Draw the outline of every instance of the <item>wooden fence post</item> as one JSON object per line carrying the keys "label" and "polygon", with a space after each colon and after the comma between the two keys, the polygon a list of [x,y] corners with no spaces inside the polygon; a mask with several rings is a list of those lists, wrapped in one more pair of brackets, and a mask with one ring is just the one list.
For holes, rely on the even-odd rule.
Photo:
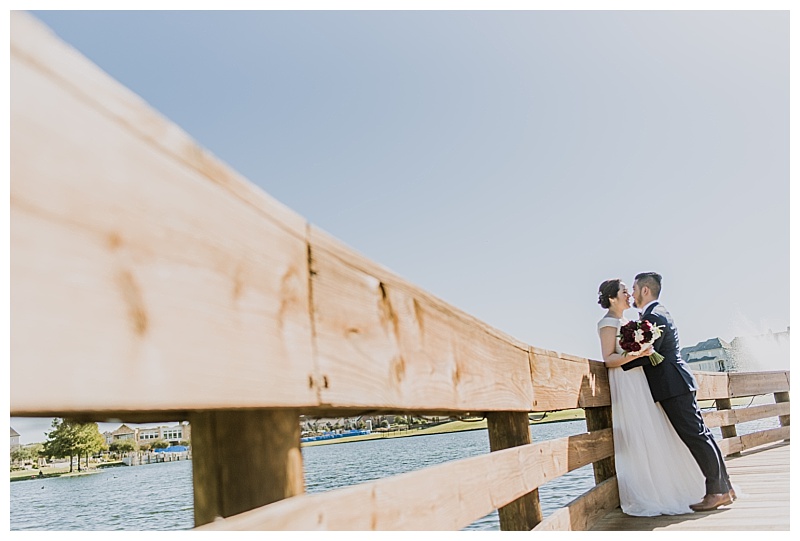
{"label": "wooden fence post", "polygon": [[[790,402],[789,396],[789,392],[778,392],[774,394],[774,398],[776,403]],[[783,415],[779,417],[780,424],[782,427],[786,427],[790,426],[790,415]],[[789,441],[788,439],[783,441]]]}
{"label": "wooden fence post", "polygon": [[[738,436],[735,424],[733,425],[725,425],[721,426],[721,433],[723,438],[733,438]],[[718,398],[716,401],[716,410],[728,410],[732,409],[731,399],[727,398]],[[736,452],[725,455],[733,457],[740,456],[741,452]]]}
{"label": "wooden fence post", "polygon": [[[590,407],[584,408],[587,428],[589,432],[607,428],[612,428],[612,415],[611,406],[604,406],[600,407]],[[596,485],[616,475],[614,460],[613,454],[612,456],[593,463],[593,467]]]}
{"label": "wooden fence post", "polygon": [[194,501],[195,527],[212,522],[218,517],[227,517],[302,493],[304,488],[300,435],[299,413],[294,410],[232,410],[195,413],[190,418],[192,431]]}
{"label": "wooden fence post", "polygon": [[[491,452],[532,443],[527,412],[487,412],[486,416]],[[502,531],[529,531],[542,521],[542,513],[539,498],[538,488],[499,509],[500,527]]]}

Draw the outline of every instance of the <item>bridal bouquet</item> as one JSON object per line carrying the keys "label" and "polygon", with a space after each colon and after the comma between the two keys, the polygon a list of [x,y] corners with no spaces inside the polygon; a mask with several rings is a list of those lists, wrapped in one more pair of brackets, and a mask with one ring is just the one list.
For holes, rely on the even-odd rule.
{"label": "bridal bouquet", "polygon": [[[626,353],[631,352],[637,352],[651,345],[660,337],[662,332],[661,327],[654,325],[646,320],[633,320],[621,326],[619,338],[620,340],[620,346]],[[655,366],[663,361],[664,357],[660,354],[655,352],[648,357],[652,365]]]}

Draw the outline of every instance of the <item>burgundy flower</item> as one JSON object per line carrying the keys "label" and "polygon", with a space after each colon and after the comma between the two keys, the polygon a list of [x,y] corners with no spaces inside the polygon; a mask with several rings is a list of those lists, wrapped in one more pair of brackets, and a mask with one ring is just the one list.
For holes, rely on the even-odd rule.
{"label": "burgundy flower", "polygon": [[634,340],[636,329],[636,322],[632,321],[622,326],[620,330],[621,336],[626,342],[631,342]]}
{"label": "burgundy flower", "polygon": [[[631,321],[620,327],[619,342],[620,348],[627,352],[637,352],[642,350],[646,345],[650,345],[654,339],[659,337],[661,333],[661,328],[646,320],[640,320],[638,321]],[[663,356],[657,353],[653,353],[649,357],[651,364],[655,366],[663,360]],[[641,329],[641,341],[637,341],[636,333]]]}

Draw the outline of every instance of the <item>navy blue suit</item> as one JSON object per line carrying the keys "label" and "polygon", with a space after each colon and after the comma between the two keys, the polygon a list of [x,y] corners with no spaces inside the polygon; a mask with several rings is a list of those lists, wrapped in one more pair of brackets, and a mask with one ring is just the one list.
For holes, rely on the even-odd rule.
{"label": "navy blue suit", "polygon": [[718,494],[728,492],[731,488],[722,453],[704,422],[696,400],[697,383],[691,371],[681,357],[677,327],[668,311],[657,302],[650,305],[641,318],[662,328],[662,334],[653,344],[654,350],[664,356],[663,362],[653,367],[647,355],[622,365],[623,370],[629,370],[639,366],[643,367],[654,401],[660,403],[680,438],[687,446],[699,465],[706,479],[706,494]]}

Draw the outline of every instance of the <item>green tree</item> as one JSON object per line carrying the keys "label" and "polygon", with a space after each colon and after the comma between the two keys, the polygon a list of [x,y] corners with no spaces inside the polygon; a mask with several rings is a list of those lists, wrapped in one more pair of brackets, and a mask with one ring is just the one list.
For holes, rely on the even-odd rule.
{"label": "green tree", "polygon": [[80,456],[83,455],[86,457],[86,466],[88,469],[88,461],[89,455],[97,453],[106,448],[105,439],[99,431],[98,423],[84,423],[79,425],[77,433],[76,444],[76,449],[78,456],[78,469],[80,472]]}
{"label": "green tree", "polygon": [[186,447],[190,447],[190,441],[188,440],[180,440],[179,443],[179,445],[186,446]]}
{"label": "green tree", "polygon": [[85,455],[88,468],[88,456],[105,448],[105,441],[99,430],[97,423],[84,423],[63,419],[54,419],[52,424],[53,430],[47,434],[47,439],[41,451],[41,455],[59,458],[69,457],[71,473],[73,471],[72,456],[78,456],[78,471],[81,471],[80,457]]}
{"label": "green tree", "polygon": [[12,461],[20,463],[24,463],[26,460],[30,459],[31,455],[30,449],[23,447],[18,447],[11,451],[10,456]]}
{"label": "green tree", "polygon": [[47,435],[47,439],[44,444],[43,453],[46,456],[58,458],[63,458],[68,457],[70,465],[70,474],[73,470],[72,461],[72,457],[78,454],[78,446],[80,427],[80,423],[64,419],[55,418],[51,425],[53,429]]}
{"label": "green tree", "polygon": [[152,447],[155,449],[164,449],[169,447],[170,445],[167,441],[163,440],[155,440],[157,441],[153,442]]}
{"label": "green tree", "polygon": [[39,462],[39,459],[43,457],[43,444],[39,442],[31,444],[24,445],[24,447],[29,454],[29,459],[32,463],[34,465],[38,466]]}
{"label": "green tree", "polygon": [[40,442],[35,443],[25,446],[30,450],[32,457],[37,458],[41,456],[44,445]]}
{"label": "green tree", "polygon": [[113,452],[121,454],[133,451],[136,447],[135,442],[131,439],[114,440],[109,446],[109,450]]}

